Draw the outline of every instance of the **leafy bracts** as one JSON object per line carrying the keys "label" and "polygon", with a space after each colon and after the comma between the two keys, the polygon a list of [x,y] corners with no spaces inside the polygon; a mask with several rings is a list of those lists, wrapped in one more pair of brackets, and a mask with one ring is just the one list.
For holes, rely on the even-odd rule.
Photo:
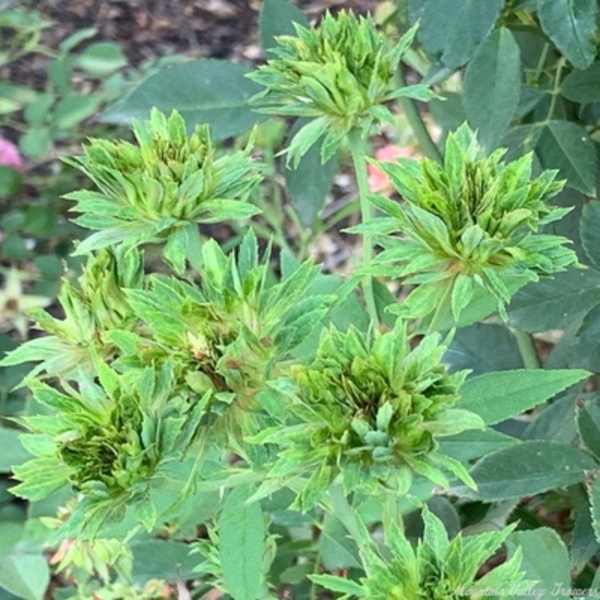
{"label": "leafy bracts", "polygon": [[210,392],[211,399],[206,425],[219,422],[219,427],[237,435],[244,428],[256,395],[265,385],[268,379],[281,375],[290,351],[302,341],[324,314],[331,297],[306,294],[320,270],[309,263],[305,263],[280,283],[270,282],[269,257],[259,259],[256,237],[250,232],[244,239],[237,255],[225,255],[216,242],[208,241],[202,247],[203,268],[200,274],[200,286],[195,286],[179,279],[154,276],[148,278],[148,289],[127,290],[127,298],[132,311],[140,321],[138,338],[116,332],[109,337],[122,345],[123,356],[117,362],[125,367],[140,365],[172,356],[183,385],[201,395]]}
{"label": "leafy bracts", "polygon": [[346,334],[332,329],[323,336],[316,359],[309,365],[295,368],[292,382],[276,386],[292,400],[287,413],[290,418],[284,424],[255,437],[258,443],[275,442],[285,447],[269,475],[275,479],[310,473],[310,478],[298,501],[303,508],[312,506],[339,473],[348,493],[363,485],[377,495],[385,487],[403,495],[409,490],[413,474],[421,475],[443,486],[449,485],[444,472],[449,472],[473,487],[473,482],[462,464],[438,452],[438,438],[470,429],[484,428],[483,420],[469,411],[453,408],[466,372],[449,374],[445,365],[439,363],[447,345],[439,343],[438,334],[424,338],[415,349],[411,350],[404,324],[399,322],[394,330],[385,334],[363,334],[352,327]]}
{"label": "leafy bracts", "polygon": [[340,11],[335,17],[327,13],[318,28],[310,29],[294,24],[297,36],[281,36],[276,38],[278,44],[272,51],[276,57],[249,75],[251,79],[265,86],[266,90],[253,99],[263,112],[304,117],[316,117],[314,121],[302,128],[294,138],[288,151],[290,157],[297,161],[318,138],[325,136],[322,151],[323,163],[332,156],[342,139],[353,129],[361,128],[365,132],[373,121],[391,121],[391,114],[382,104],[399,96],[427,99],[433,95],[422,85],[411,86],[393,91],[394,74],[403,54],[409,47],[415,34],[415,29],[410,30],[395,46],[389,48],[386,38],[378,32],[371,17],[356,17],[352,12]]}
{"label": "leafy bracts", "polygon": [[[577,261],[575,253],[566,247],[568,240],[559,236],[539,233],[540,226],[559,219],[569,210],[548,205],[547,200],[559,192],[563,184],[555,181],[556,171],[543,171],[538,178],[532,178],[532,156],[528,155],[509,163],[501,162],[505,151],[499,150],[486,157],[469,127],[464,125],[448,137],[444,165],[426,159],[420,162],[409,159],[381,165],[404,200],[400,203],[378,196],[371,197],[371,202],[388,216],[353,229],[374,234],[384,250],[376,258],[372,272],[402,279],[404,283],[418,285],[398,311],[408,317],[423,317],[438,309],[438,316],[447,317],[451,313],[455,320],[473,298],[476,286],[481,286],[496,297],[501,315],[511,296],[506,284],[507,278],[517,275],[532,280],[561,271]],[[401,238],[393,238],[392,233],[401,233]]]}
{"label": "leafy bracts", "polygon": [[191,136],[187,137],[184,119],[175,110],[168,118],[155,108],[148,123],[135,122],[133,128],[137,145],[128,142],[94,139],[84,150],[84,156],[67,161],[88,175],[100,192],[76,191],[65,197],[78,202],[73,210],[84,213],[74,221],[84,227],[101,231],[87,238],[77,249],[78,254],[122,242],[130,246],[151,242],[168,241],[181,244],[187,227],[195,227],[197,223],[212,223],[230,219],[244,219],[259,213],[259,209],[245,201],[260,180],[259,169],[247,150],[217,157],[214,150],[207,125],[197,126]]}
{"label": "leafy bracts", "polygon": [[371,600],[460,600],[466,598],[482,599],[487,597],[507,599],[526,593],[536,582],[525,580],[525,573],[521,570],[522,554],[520,549],[507,561],[477,579],[478,571],[501,547],[515,527],[511,525],[501,530],[465,537],[461,533],[450,541],[443,523],[426,508],[422,512],[425,527],[423,536],[415,549],[395,524],[391,528],[388,552],[390,556],[385,559],[372,549],[368,532],[363,530],[363,539],[360,548],[366,575],[359,583],[327,575],[308,576],[321,585],[334,591],[349,592],[341,598],[364,598]]}
{"label": "leafy bracts", "polygon": [[57,319],[42,309],[29,311],[39,329],[44,330],[48,335],[34,339],[23,344],[2,360],[0,366],[8,366],[30,361],[41,362],[30,375],[45,372],[71,379],[80,371],[93,372],[93,357],[95,353],[106,359],[114,355],[116,348],[105,338],[105,334],[112,329],[132,330],[138,320],[132,313],[123,290],[140,288],[143,284],[143,257],[135,248],[127,251],[122,245],[111,249],[104,249],[89,257],[76,286],[65,278],[58,299],[65,315],[64,319]]}
{"label": "leafy bracts", "polygon": [[79,379],[77,390],[63,380],[61,392],[35,380],[30,380],[29,385],[37,401],[54,412],[50,415],[34,415],[19,420],[34,433],[21,436],[24,445],[36,458],[14,469],[15,477],[22,482],[11,490],[16,494],[31,500],[44,498],[48,493],[68,483],[83,494],[85,501],[75,512],[91,511],[96,518],[85,524],[93,529],[100,526],[105,519],[123,515],[127,504],[135,499],[143,523],[151,528],[155,515],[149,500],[149,482],[160,476],[161,468],[168,462],[181,458],[191,442],[204,402],[177,393],[174,385],[173,364],[167,360],[160,368],[132,369],[121,375],[99,360],[95,360],[98,383],[83,374]]}

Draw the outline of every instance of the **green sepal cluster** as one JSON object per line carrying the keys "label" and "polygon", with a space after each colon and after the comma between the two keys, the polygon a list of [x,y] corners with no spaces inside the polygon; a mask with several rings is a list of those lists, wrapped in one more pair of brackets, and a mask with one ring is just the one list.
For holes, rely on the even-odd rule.
{"label": "green sepal cluster", "polygon": [[498,551],[515,528],[515,524],[499,530],[468,536],[459,534],[450,541],[442,521],[425,507],[422,512],[424,527],[423,535],[415,549],[395,523],[391,525],[386,559],[373,549],[370,535],[362,523],[362,542],[359,546],[367,577],[360,578],[360,583],[328,575],[317,575],[309,576],[312,580],[331,590],[345,592],[340,600],[354,597],[372,600],[459,600],[469,598],[480,600],[484,598],[507,599],[527,593],[537,581],[526,580],[522,567],[522,550],[518,548],[510,559],[478,578],[479,569]]}
{"label": "green sepal cluster", "polygon": [[344,138],[351,130],[360,129],[366,132],[373,122],[393,122],[391,114],[383,104],[400,96],[423,100],[431,99],[435,95],[422,84],[394,89],[394,76],[403,55],[410,46],[416,32],[415,26],[405,34],[398,43],[390,47],[385,36],[378,32],[371,16],[357,17],[350,11],[342,10],[334,16],[327,12],[317,28],[307,28],[294,24],[297,36],[280,36],[276,38],[277,44],[271,51],[276,57],[247,76],[267,88],[250,100],[263,112],[281,115],[315,118],[312,122],[302,128],[293,139],[288,150],[288,158],[297,163],[301,157],[320,137],[324,136],[321,152],[322,163],[331,158]]}
{"label": "green sepal cluster", "polygon": [[138,320],[132,313],[123,290],[141,288],[144,284],[143,255],[135,249],[127,249],[121,245],[110,249],[103,249],[90,256],[76,285],[65,277],[58,298],[59,303],[64,313],[64,319],[58,319],[42,309],[31,310],[30,314],[39,329],[43,330],[47,335],[26,342],[18,347],[0,362],[0,366],[4,367],[31,361],[41,363],[35,367],[30,376],[46,373],[50,376],[60,376],[71,380],[80,370],[91,374],[94,368],[93,361],[94,353],[106,359],[114,354],[116,348],[106,340],[106,333],[114,329],[133,330]]}
{"label": "green sepal cluster", "polygon": [[570,241],[560,236],[540,233],[540,226],[560,219],[570,210],[550,205],[546,202],[562,189],[564,183],[555,181],[557,171],[547,170],[532,178],[532,154],[511,162],[503,162],[505,151],[500,149],[487,156],[478,143],[474,132],[465,124],[448,136],[443,165],[431,160],[400,159],[397,163],[379,163],[404,201],[400,202],[379,196],[371,196],[371,203],[386,215],[356,227],[352,231],[372,234],[384,250],[375,258],[368,273],[403,279],[403,283],[417,286],[398,309],[398,313],[409,318],[421,318],[441,309],[456,320],[473,298],[477,285],[496,297],[500,314],[506,319],[505,307],[512,295],[506,283],[514,275],[534,282],[541,276],[554,274],[577,262],[576,253],[565,246]]}
{"label": "green sepal cluster", "polygon": [[239,438],[257,407],[254,401],[256,394],[265,387],[268,380],[285,372],[290,351],[303,341],[313,328],[323,317],[334,298],[326,295],[312,295],[307,292],[321,270],[308,262],[303,263],[282,281],[275,282],[269,267],[269,253],[260,259],[257,240],[253,232],[249,230],[236,253],[225,254],[215,241],[209,240],[202,247],[202,267],[197,285],[175,277],[148,276],[146,289],[125,290],[130,309],[141,324],[134,334],[114,330],[107,338],[120,346],[121,355],[115,363],[123,369],[172,358],[178,372],[181,385],[202,396],[208,392],[211,397],[204,424],[218,426]]}
{"label": "green sepal cluster", "polygon": [[99,231],[91,235],[77,247],[76,254],[81,254],[118,243],[123,243],[130,247],[150,242],[168,242],[172,237],[183,236],[186,227],[200,223],[212,223],[233,219],[247,219],[261,211],[245,200],[261,180],[260,168],[250,155],[251,143],[245,151],[234,152],[218,157],[212,143],[208,125],[198,125],[188,138],[184,119],[174,110],[168,118],[154,107],[147,123],[134,122],[133,130],[137,144],[121,141],[94,139],[84,148],[84,156],[65,161],[82,171],[94,182],[99,191],[81,190],[68,194],[64,197],[77,202],[72,210],[83,214],[73,220],[80,226]]}
{"label": "green sepal cluster", "polygon": [[157,515],[149,501],[150,483],[166,475],[165,467],[169,463],[182,458],[192,442],[202,414],[203,399],[180,393],[176,386],[172,361],[166,361],[159,367],[147,367],[120,374],[98,358],[95,362],[96,379],[81,373],[76,387],[60,379],[61,391],[35,379],[27,381],[34,399],[53,413],[21,417],[18,421],[33,433],[21,435],[22,444],[35,458],[14,468],[15,479],[22,481],[10,491],[28,500],[39,500],[68,483],[85,499],[73,512],[75,520],[82,520],[84,529],[86,524],[82,513],[92,513],[97,526],[110,517],[123,516],[128,505],[135,502],[140,510],[140,521],[151,530]]}
{"label": "green sepal cluster", "polygon": [[438,334],[427,336],[412,350],[405,325],[399,319],[393,331],[383,334],[376,332],[364,334],[353,328],[343,333],[332,328],[324,333],[315,359],[310,364],[295,366],[291,380],[272,384],[288,401],[282,423],[255,436],[254,443],[276,443],[282,447],[278,460],[269,472],[264,489],[272,489],[274,480],[284,483],[295,477],[311,474],[296,502],[303,510],[314,505],[339,474],[347,493],[362,487],[375,494],[391,488],[401,495],[410,490],[413,474],[422,476],[444,487],[450,485],[445,473],[451,473],[470,486],[476,486],[462,463],[438,452],[438,439],[470,429],[482,429],[484,424],[480,417],[467,410],[453,408],[467,372],[450,373],[441,360],[449,342],[441,343]]}

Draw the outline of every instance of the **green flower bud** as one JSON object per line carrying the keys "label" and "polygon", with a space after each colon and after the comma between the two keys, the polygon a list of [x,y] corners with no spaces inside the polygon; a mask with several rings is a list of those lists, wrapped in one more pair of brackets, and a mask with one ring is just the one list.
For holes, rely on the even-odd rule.
{"label": "green flower bud", "polygon": [[427,158],[422,161],[402,159],[397,163],[380,164],[404,200],[399,202],[373,195],[371,202],[387,216],[353,228],[354,232],[366,231],[378,235],[377,240],[384,249],[376,258],[369,272],[403,279],[404,283],[418,286],[398,308],[398,313],[411,318],[424,317],[437,310],[438,317],[458,317],[474,296],[476,286],[482,287],[497,299],[499,311],[505,317],[505,305],[511,299],[508,283],[520,277],[521,284],[561,271],[577,262],[575,253],[564,246],[570,241],[563,237],[539,233],[541,226],[561,218],[570,210],[549,205],[546,201],[562,190],[563,182],[555,182],[557,171],[544,170],[537,178],[532,178],[532,158],[530,154],[508,163],[502,161],[505,151],[498,150],[487,156],[466,124],[448,136],[443,166]]}
{"label": "green flower bud", "polygon": [[316,358],[310,365],[296,367],[293,378],[295,385],[292,391],[281,389],[294,400],[289,407],[290,421],[257,436],[253,441],[258,443],[273,442],[285,447],[271,473],[280,476],[297,472],[314,473],[298,500],[302,508],[309,508],[339,473],[348,492],[363,485],[376,494],[382,485],[406,494],[414,472],[444,486],[449,485],[443,471],[449,471],[470,485],[475,486],[462,464],[438,453],[438,438],[483,426],[481,419],[469,411],[453,408],[466,372],[449,374],[446,366],[440,363],[447,346],[439,343],[439,335],[426,336],[415,349],[411,350],[404,325],[399,322],[394,330],[385,334],[375,333],[366,335],[352,328],[345,333],[332,329],[322,338]]}
{"label": "green flower bud", "polygon": [[[479,576],[481,567],[500,549],[514,529],[515,525],[476,535],[465,536],[461,533],[450,540],[442,521],[425,506],[422,513],[424,524],[423,536],[414,547],[395,523],[391,525],[388,535],[389,541],[384,553],[374,549],[370,534],[360,522],[359,529],[362,538],[359,548],[366,575],[356,585],[354,595],[371,600],[462,600],[466,598],[481,600],[492,595],[496,598],[505,600],[526,594],[538,581],[524,579],[526,575],[522,568],[522,552],[520,548],[508,559],[499,566],[487,570],[483,576]],[[327,579],[318,575],[310,577],[325,587],[337,590],[335,579],[328,575]]]}
{"label": "green flower bud", "polygon": [[44,330],[48,335],[24,343],[3,359],[5,366],[31,361],[40,362],[32,374],[45,372],[49,375],[57,375],[70,379],[75,378],[78,371],[93,373],[93,358],[95,354],[106,359],[114,355],[116,347],[106,339],[106,333],[114,329],[133,330],[138,318],[132,313],[123,290],[140,288],[143,284],[143,268],[142,255],[136,250],[118,246],[114,249],[104,249],[89,257],[82,274],[75,283],[64,277],[58,300],[64,313],[64,319],[59,319],[39,308],[30,312],[38,328]]}
{"label": "green flower bud", "polygon": [[259,166],[251,158],[249,149],[217,157],[211,140],[208,125],[199,125],[188,138],[183,118],[174,110],[169,118],[154,108],[147,123],[134,122],[133,129],[137,145],[128,142],[94,139],[84,150],[84,156],[66,161],[90,177],[101,192],[77,191],[65,196],[78,202],[74,210],[84,213],[74,221],[86,228],[102,230],[84,241],[77,249],[78,254],[120,242],[132,246],[147,242],[163,241],[188,225],[251,217],[260,211],[245,200],[260,181]]}
{"label": "green flower bud", "polygon": [[328,12],[317,28],[309,29],[295,24],[296,36],[281,36],[276,38],[277,46],[270,51],[277,57],[247,76],[267,88],[251,100],[264,112],[278,114],[319,118],[311,126],[305,127],[296,135],[289,149],[290,156],[296,161],[320,136],[325,135],[323,162],[331,157],[340,141],[346,134],[355,129],[366,131],[372,122],[383,119],[391,121],[393,117],[381,104],[401,95],[426,99],[433,96],[424,86],[411,86],[394,91],[394,76],[402,56],[411,43],[416,31],[412,29],[395,45],[390,45],[386,37],[379,33],[371,16],[357,17],[351,12],[341,11],[334,17]]}

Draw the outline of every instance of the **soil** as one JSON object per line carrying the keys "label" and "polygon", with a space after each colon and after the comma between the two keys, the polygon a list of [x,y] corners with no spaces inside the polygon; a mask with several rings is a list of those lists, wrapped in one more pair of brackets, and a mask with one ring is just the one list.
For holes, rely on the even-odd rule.
{"label": "soil", "polygon": [[[260,55],[258,44],[258,21],[262,0],[43,0],[29,4],[56,23],[44,32],[44,42],[53,48],[69,34],[79,29],[93,27],[99,31],[96,40],[114,41],[119,43],[133,66],[137,66],[145,60],[180,52],[194,58],[236,58],[257,59]],[[336,11],[342,8],[350,8],[359,14],[375,10],[378,0],[353,0],[344,2],[328,0],[298,0],[297,5],[303,9],[311,21],[315,21],[327,10]]]}

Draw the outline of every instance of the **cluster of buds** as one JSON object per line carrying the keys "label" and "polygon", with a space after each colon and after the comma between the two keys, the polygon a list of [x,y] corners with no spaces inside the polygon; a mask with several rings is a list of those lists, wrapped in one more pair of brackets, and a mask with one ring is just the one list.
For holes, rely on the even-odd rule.
{"label": "cluster of buds", "polygon": [[74,221],[84,227],[101,231],[86,239],[77,250],[79,254],[95,249],[123,242],[130,246],[148,242],[163,241],[190,224],[219,222],[229,219],[246,219],[260,211],[246,200],[261,179],[258,165],[250,155],[250,149],[217,157],[207,125],[201,125],[188,137],[183,117],[175,111],[168,117],[154,108],[148,123],[134,122],[133,129],[137,144],[121,141],[94,139],[84,150],[84,155],[67,162],[84,172],[95,184],[100,192],[78,191],[64,196],[77,202],[73,210],[83,214]]}
{"label": "cluster of buds", "polygon": [[257,435],[254,441],[261,443],[276,442],[284,447],[270,475],[283,476],[308,472],[312,474],[298,501],[303,508],[311,507],[339,474],[348,492],[364,486],[376,494],[380,485],[403,494],[410,489],[413,474],[421,475],[444,487],[449,485],[444,472],[450,472],[471,486],[475,485],[462,464],[438,452],[439,438],[471,429],[483,428],[484,422],[474,413],[453,407],[459,396],[458,392],[466,372],[450,374],[441,361],[447,344],[440,344],[438,334],[425,337],[416,348],[411,350],[405,326],[399,321],[394,330],[384,334],[363,334],[352,328],[345,333],[331,329],[323,337],[315,360],[309,366],[299,366],[294,370],[293,384],[280,385],[280,390],[291,397],[287,422]]}
{"label": "cluster of buds", "polygon": [[384,559],[383,554],[373,549],[370,534],[363,525],[359,523],[362,542],[359,547],[366,574],[358,583],[330,576],[308,576],[325,587],[337,590],[351,591],[353,597],[371,600],[404,600],[411,599],[460,600],[467,597],[479,600],[492,596],[504,600],[518,596],[533,596],[540,591],[533,587],[538,582],[526,579],[521,548],[517,549],[505,562],[480,576],[481,569],[486,563],[503,545],[516,526],[512,525],[499,530],[466,537],[461,533],[450,540],[443,522],[426,507],[422,512],[424,532],[415,549],[396,524],[392,524]]}
{"label": "cluster of buds", "polygon": [[557,171],[546,170],[532,179],[532,156],[528,154],[513,162],[503,163],[504,149],[487,156],[466,124],[447,138],[444,165],[428,159],[420,161],[403,157],[394,163],[380,163],[404,202],[399,202],[380,196],[371,196],[372,203],[386,215],[351,230],[373,233],[384,250],[376,258],[369,272],[402,279],[404,283],[417,286],[399,308],[401,315],[411,318],[423,317],[443,308],[456,319],[473,298],[477,286],[481,286],[497,299],[499,311],[504,316],[511,294],[505,282],[514,275],[533,282],[541,275],[552,275],[577,262],[575,253],[564,246],[570,242],[564,237],[540,233],[540,227],[563,217],[569,210],[550,205],[546,202],[563,188],[563,183],[555,181]]}
{"label": "cluster of buds", "polygon": [[261,111],[274,114],[316,118],[298,132],[288,149],[289,156],[296,162],[317,139],[323,136],[322,157],[323,163],[332,156],[343,139],[354,130],[367,131],[373,122],[394,121],[384,103],[401,96],[424,99],[434,96],[425,86],[417,85],[395,89],[393,83],[402,55],[410,46],[416,30],[412,29],[396,44],[390,47],[387,38],[378,32],[372,17],[357,17],[351,12],[340,11],[335,17],[327,13],[318,27],[310,29],[295,24],[296,36],[281,36],[276,38],[277,46],[271,51],[277,56],[248,76],[267,89],[253,98],[253,102],[260,106]]}

